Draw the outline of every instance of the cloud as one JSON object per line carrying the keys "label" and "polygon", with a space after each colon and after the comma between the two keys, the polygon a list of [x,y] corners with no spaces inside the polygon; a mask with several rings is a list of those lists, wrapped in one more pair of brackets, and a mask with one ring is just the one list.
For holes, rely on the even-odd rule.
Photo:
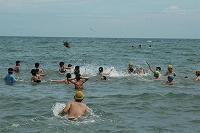
{"label": "cloud", "polygon": [[171,6],[169,7],[164,9],[163,12],[168,13],[175,13],[184,14],[190,11],[186,10],[184,10],[179,8],[176,6]]}

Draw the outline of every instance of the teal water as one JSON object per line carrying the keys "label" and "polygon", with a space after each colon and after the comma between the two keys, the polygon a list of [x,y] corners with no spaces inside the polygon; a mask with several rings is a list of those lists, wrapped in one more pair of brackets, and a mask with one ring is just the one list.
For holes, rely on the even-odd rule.
{"label": "teal water", "polygon": [[[200,68],[200,58],[199,54],[200,48],[200,39],[147,39],[93,38],[65,38],[43,37],[0,37],[0,76],[2,77],[0,81],[0,132],[82,132],[123,132],[138,133],[149,132],[147,133],[164,132],[174,133],[181,132],[200,132],[200,82],[195,82],[195,71]],[[70,63],[73,65],[79,65],[81,74],[90,78],[84,85],[84,90],[85,98],[83,102],[87,104],[89,108],[89,113],[78,121],[69,121],[64,117],[59,116],[58,113],[68,101],[73,100],[73,96],[75,92],[73,85],[67,85],[63,83],[55,83],[49,82],[49,79],[62,79],[66,76],[58,72],[60,61],[64,61],[66,65]],[[154,69],[159,65],[162,69],[161,73],[163,74],[167,71],[167,67],[170,63],[178,76],[174,80],[175,84],[170,86],[163,84],[168,78],[164,77],[158,81],[154,81],[152,73],[147,69],[146,61],[148,61]],[[7,73],[8,67],[14,67],[16,59],[21,61],[21,73],[14,73],[15,77],[20,77],[20,81],[12,85],[5,84],[3,78]],[[47,73],[46,77],[42,78],[42,83],[34,84],[30,82],[31,75],[30,71],[34,66],[35,62],[39,62],[41,68]],[[140,65],[148,72],[144,75],[128,75],[126,70],[129,62],[134,62],[135,66]],[[106,72],[113,66],[114,70],[108,77],[108,81],[100,81],[100,77],[96,74],[100,66],[104,67]],[[62,41],[69,41],[71,47],[67,48],[62,45]],[[187,74],[189,80],[184,78]],[[137,47],[142,44],[142,48]],[[151,49],[148,45],[152,45]]]}

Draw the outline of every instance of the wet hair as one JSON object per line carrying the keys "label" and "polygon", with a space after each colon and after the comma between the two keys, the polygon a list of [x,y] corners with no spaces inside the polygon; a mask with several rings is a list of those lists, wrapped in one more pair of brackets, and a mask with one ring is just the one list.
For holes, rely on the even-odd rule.
{"label": "wet hair", "polygon": [[18,65],[20,62],[21,61],[16,61],[16,65]]}
{"label": "wet hair", "polygon": [[71,78],[71,74],[69,73],[66,74],[67,79],[70,78]]}
{"label": "wet hair", "polygon": [[133,68],[129,68],[129,71],[132,72],[133,72]]}
{"label": "wet hair", "polygon": [[99,73],[103,72],[103,67],[99,67]]}
{"label": "wet hair", "polygon": [[65,64],[63,63],[65,62],[61,62],[59,63],[60,67]]}
{"label": "wet hair", "polygon": [[76,76],[76,80],[78,81],[82,78],[80,76],[82,75],[78,74]]}
{"label": "wet hair", "polygon": [[156,67],[156,71],[157,70],[161,71],[161,67]]}
{"label": "wet hair", "polygon": [[35,67],[38,68],[39,67],[39,63],[37,63],[39,62],[35,63]]}
{"label": "wet hair", "polygon": [[14,69],[12,68],[8,68],[8,73],[11,74],[13,73]]}
{"label": "wet hair", "polygon": [[68,67],[72,67],[72,65],[70,64],[68,64]]}
{"label": "wet hair", "polygon": [[31,72],[32,75],[35,76],[36,76],[37,72],[37,69],[32,69]]}
{"label": "wet hair", "polygon": [[77,77],[78,74],[80,74],[80,68],[79,70],[80,67],[79,66],[75,66],[74,73]]}

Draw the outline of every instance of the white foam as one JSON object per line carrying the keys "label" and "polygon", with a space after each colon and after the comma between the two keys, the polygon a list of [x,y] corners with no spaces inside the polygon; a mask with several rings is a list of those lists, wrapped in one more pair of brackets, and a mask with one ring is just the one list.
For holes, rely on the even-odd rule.
{"label": "white foam", "polygon": [[52,106],[52,108],[54,116],[59,116],[59,113],[65,108],[66,104],[64,103],[54,103],[56,104]]}

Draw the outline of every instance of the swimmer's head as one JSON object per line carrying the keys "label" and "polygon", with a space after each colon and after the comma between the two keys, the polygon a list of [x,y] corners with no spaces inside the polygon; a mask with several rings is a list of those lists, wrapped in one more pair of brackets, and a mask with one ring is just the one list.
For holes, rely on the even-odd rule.
{"label": "swimmer's head", "polygon": [[99,67],[99,73],[103,72],[103,67]]}
{"label": "swimmer's head", "polygon": [[8,68],[8,73],[11,74],[13,73],[14,69],[12,68]]}
{"label": "swimmer's head", "polygon": [[79,81],[81,79],[81,75],[80,74],[76,74],[76,81]]}
{"label": "swimmer's head", "polygon": [[160,73],[159,71],[155,71],[154,73],[154,77],[159,77]]}
{"label": "swimmer's head", "polygon": [[70,64],[68,64],[68,67],[72,67],[72,65]]}
{"label": "swimmer's head", "polygon": [[161,67],[156,67],[156,71],[161,71]]}
{"label": "swimmer's head", "polygon": [[130,62],[129,65],[131,67],[135,66],[134,65],[133,62]]}
{"label": "swimmer's head", "polygon": [[140,67],[140,65],[137,65],[136,69],[139,69]]}
{"label": "swimmer's head", "polygon": [[101,79],[102,80],[106,80],[107,79],[106,76],[102,76]]}
{"label": "swimmer's head", "polygon": [[36,69],[32,69],[31,72],[31,73],[34,77],[35,75],[36,77],[37,71]]}
{"label": "swimmer's head", "polygon": [[168,65],[168,69],[172,69],[172,65]]}
{"label": "swimmer's head", "polygon": [[37,63],[39,62],[35,63],[35,67],[38,68],[39,68],[39,63]]}
{"label": "swimmer's head", "polygon": [[200,69],[198,70],[196,70],[196,75],[199,76],[200,76]]}
{"label": "swimmer's head", "polygon": [[16,61],[16,66],[20,65],[20,61]]}
{"label": "swimmer's head", "polygon": [[60,67],[64,65],[64,62],[61,62],[59,63]]}
{"label": "swimmer's head", "polygon": [[168,75],[168,80],[170,78],[172,81],[174,78],[174,76],[172,75]]}
{"label": "swimmer's head", "polygon": [[70,78],[71,78],[71,74],[69,73],[66,74],[67,79]]}
{"label": "swimmer's head", "polygon": [[74,98],[77,102],[81,102],[84,98],[84,95],[82,91],[77,91],[74,96]]}

